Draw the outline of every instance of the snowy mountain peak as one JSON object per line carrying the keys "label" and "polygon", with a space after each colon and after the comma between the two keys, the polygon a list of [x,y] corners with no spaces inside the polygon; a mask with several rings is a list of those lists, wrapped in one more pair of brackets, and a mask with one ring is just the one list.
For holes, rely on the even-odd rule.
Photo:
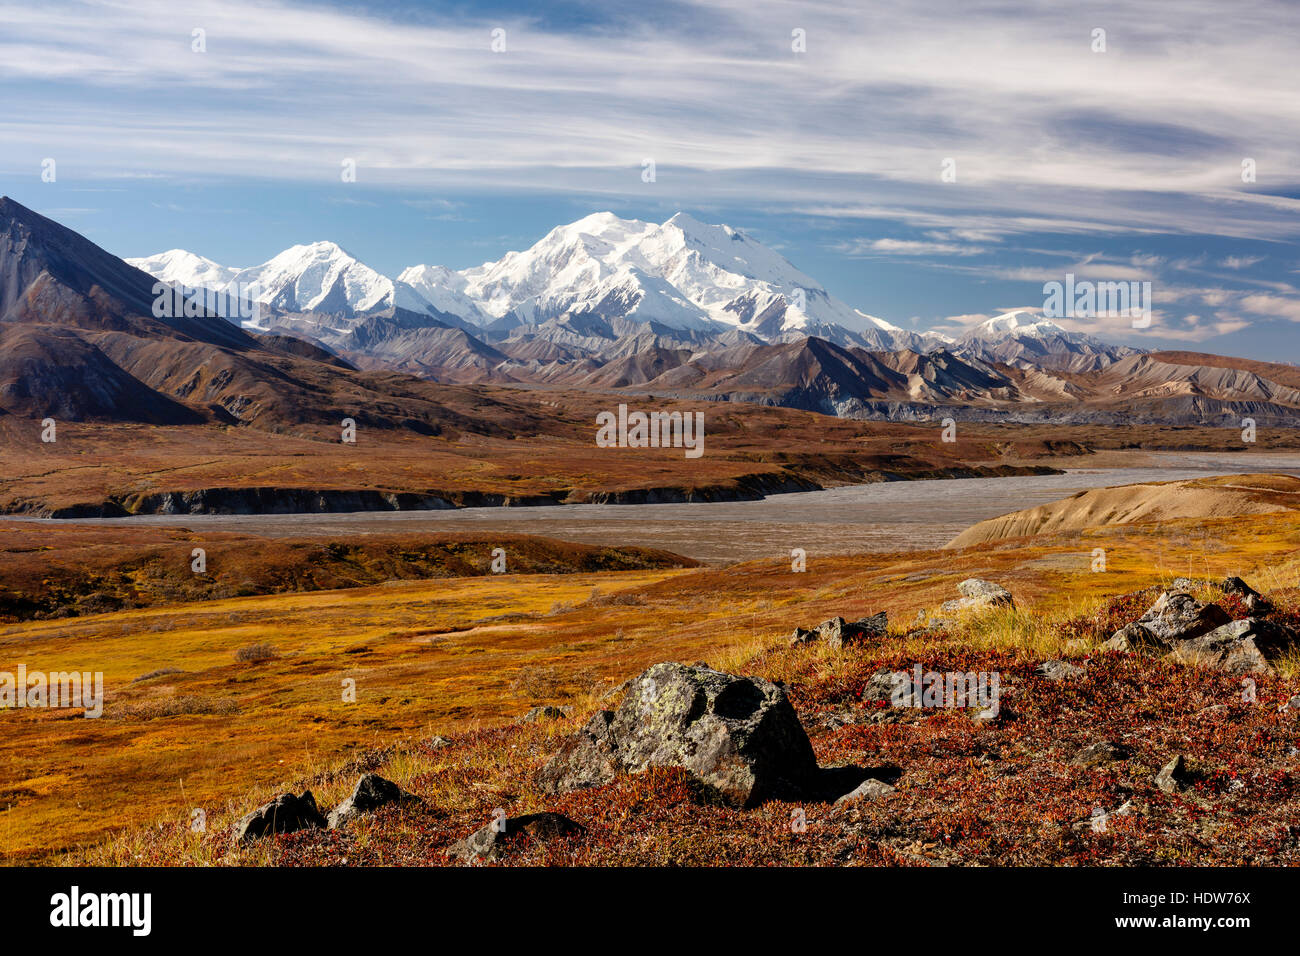
{"label": "snowy mountain peak", "polygon": [[1016,310],[989,318],[962,336],[959,345],[962,351],[987,361],[999,361],[1024,367],[1058,367],[1078,371],[1101,368],[1137,351],[1123,346],[1111,346],[1083,333],[1071,332],[1046,317],[1024,310]]}
{"label": "snowy mountain peak", "polygon": [[366,265],[336,243],[325,240],[290,247],[258,267],[234,270],[180,249],[130,262],[165,280],[248,295],[282,313],[316,313],[333,332],[348,333],[362,318],[397,309],[439,324],[499,330],[542,325],[566,315],[655,324],[658,328],[710,335],[743,335],[755,341],[782,342],[813,336],[875,350],[924,352],[949,345],[995,361],[1013,361],[1051,354],[1069,355],[1071,362],[1103,355],[1106,362],[1133,350],[1112,348],[1027,310],[1015,310],[985,320],[956,341],[934,333],[917,334],[843,303],[774,249],[730,225],[707,223],[682,210],[659,223],[623,218],[603,210],[555,227],[530,247],[458,272],[439,265],[415,265],[391,279]]}
{"label": "snowy mountain peak", "polygon": [[1027,335],[1039,337],[1050,336],[1067,336],[1071,334],[1061,326],[1047,318],[1024,310],[1016,310],[989,318],[966,334],[966,338],[973,340],[995,341],[1011,336]]}
{"label": "snowy mountain peak", "polygon": [[125,259],[127,263],[150,274],[161,281],[192,288],[218,288],[226,286],[238,270],[222,266],[202,256],[180,249],[174,249],[150,257]]}

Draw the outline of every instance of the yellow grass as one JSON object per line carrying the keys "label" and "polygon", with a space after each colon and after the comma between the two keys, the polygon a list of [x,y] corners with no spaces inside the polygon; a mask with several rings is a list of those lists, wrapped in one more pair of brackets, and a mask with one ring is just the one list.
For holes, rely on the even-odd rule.
{"label": "yellow grass", "polygon": [[[937,608],[966,576],[989,577],[1013,591],[1018,609],[970,617],[954,638],[980,648],[1017,648],[1039,658],[1086,654],[1056,633],[1057,623],[1089,613],[1106,597],[1187,576],[1219,578],[1236,572],[1265,592],[1296,586],[1300,517],[1267,517],[1107,529],[958,551],[810,558],[806,574],[791,573],[787,559],[705,569],[477,578],[398,583],[361,589],[245,598],[0,627],[0,669],[104,671],[107,702],[103,719],[88,721],[75,712],[22,709],[0,712],[0,845],[9,860],[41,860],[162,818],[179,820],[197,806],[224,824],[277,790],[331,769],[373,746],[513,721],[535,703],[569,704],[580,720],[618,683],[658,660],[698,661],[734,671],[791,632],[839,614],[851,620],[885,609],[897,636],[916,620],[917,610]],[[235,702],[239,712],[152,716],[172,698]],[[238,649],[263,642],[275,647],[276,658],[255,665],[235,661]],[[356,777],[344,775],[317,794],[323,807],[338,801]],[[423,774],[427,793],[430,767],[398,764],[387,775]],[[1091,571],[1096,547],[1106,550],[1106,572]],[[356,703],[342,700],[343,680],[356,680]],[[552,737],[572,728],[568,721],[535,731]],[[165,668],[183,670],[132,684],[134,678]],[[130,833],[112,858],[130,860]],[[477,750],[475,759],[521,759]],[[439,793],[440,805],[456,806],[456,794]],[[820,648],[826,669],[837,667],[835,656]]]}

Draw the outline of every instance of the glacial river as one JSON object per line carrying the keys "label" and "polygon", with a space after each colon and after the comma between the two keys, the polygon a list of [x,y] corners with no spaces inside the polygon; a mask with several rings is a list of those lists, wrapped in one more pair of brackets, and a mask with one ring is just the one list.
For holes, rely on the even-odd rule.
{"label": "glacial river", "polygon": [[236,531],[275,536],[331,536],[402,532],[502,532],[538,534],[577,542],[658,547],[713,563],[787,554],[795,547],[805,548],[809,555],[938,548],[975,522],[1098,487],[1246,472],[1279,472],[1300,476],[1300,453],[1178,453],[1145,453],[1142,466],[1074,469],[1060,475],[891,482],[850,486],[815,492],[777,495],[756,501],[681,504],[585,505],[331,514],[175,516],[141,516],[79,523],[173,526]]}

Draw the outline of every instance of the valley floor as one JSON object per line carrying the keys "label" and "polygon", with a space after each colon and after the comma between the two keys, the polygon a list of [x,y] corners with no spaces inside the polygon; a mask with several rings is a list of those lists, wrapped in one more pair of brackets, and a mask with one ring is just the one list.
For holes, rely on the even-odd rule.
{"label": "valley floor", "polygon": [[[1277,706],[1294,694],[1295,661],[1258,680],[1258,704],[1243,705],[1240,680],[1206,669],[1099,653],[1097,646],[1147,605],[1108,600],[1184,576],[1212,579],[1238,573],[1283,606],[1294,607],[1300,522],[1291,514],[1112,528],[1003,542],[963,551],[811,557],[803,574],[782,559],[715,568],[409,581],[326,592],[243,597],[0,627],[0,669],[103,670],[107,697],[103,718],[88,721],[75,712],[12,710],[0,713],[1,843],[8,860],[137,863],[447,863],[446,848],[490,820],[493,813],[557,809],[587,826],[586,836],[523,848],[513,861],[598,863],[1285,862],[1296,860],[1300,805],[1294,795],[1296,726]],[[776,801],[746,812],[713,805],[674,770],[627,777],[598,790],[545,798],[534,783],[541,762],[623,680],[665,659],[785,680],[821,763],[883,768],[898,788],[890,799],[854,808],[804,803],[807,831],[791,832],[792,805]],[[280,791],[311,786],[323,807],[337,803],[365,769],[376,769],[426,800],[424,809],[383,810],[343,834],[304,832],[233,850],[229,835],[233,820]],[[864,710],[861,685],[877,670],[913,665],[1004,673],[1004,715],[987,726],[955,711],[882,721]],[[916,633],[915,615],[954,596],[955,583],[973,575],[999,582],[1014,592],[1019,610],[985,615],[953,631]],[[785,647],[790,630],[838,615],[853,620],[883,610],[891,617],[890,638],[837,655],[819,647]],[[1150,778],[1175,752],[1186,754],[1198,786],[1177,796],[1153,789]],[[1100,770],[1069,763],[1080,748],[1101,739],[1123,740],[1134,754]],[[1061,656],[1088,665],[1083,681],[1058,685],[1033,675],[1039,662]],[[1130,799],[1142,812],[1118,816],[1100,840],[1073,828],[1098,806],[1110,814]],[[553,722],[515,723],[533,705],[571,706],[571,715]],[[264,645],[265,660],[240,662],[237,651]],[[189,829],[195,808],[206,813],[206,833]],[[1097,548],[1105,550],[1106,571],[1094,572]],[[343,699],[347,681],[355,681],[355,703]]]}

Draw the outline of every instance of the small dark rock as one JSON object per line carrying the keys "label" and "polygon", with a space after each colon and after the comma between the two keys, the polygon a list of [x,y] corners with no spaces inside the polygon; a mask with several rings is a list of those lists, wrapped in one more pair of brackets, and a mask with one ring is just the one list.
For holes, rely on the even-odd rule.
{"label": "small dark rock", "polygon": [[816,629],[796,627],[793,632],[789,641],[789,645],[792,646],[811,642],[816,639],[817,635]]}
{"label": "small dark rock", "polygon": [[1238,595],[1247,609],[1252,614],[1263,613],[1272,609],[1270,602],[1247,584],[1238,576],[1228,576],[1219,586],[1224,593]]}
{"label": "small dark rock", "polygon": [[290,833],[305,829],[317,829],[326,827],[326,821],[319,811],[311,791],[305,791],[301,796],[286,793],[248,813],[234,827],[234,840],[240,844],[246,844],[267,834]]}
{"label": "small dark rock", "polygon": [[572,706],[561,706],[545,705],[532,707],[529,711],[520,718],[519,723],[523,724],[562,719],[572,714]]}
{"label": "small dark rock", "polygon": [[421,803],[420,798],[404,790],[396,784],[374,773],[367,773],[358,780],[351,795],[329,813],[327,820],[328,829],[337,829],[358,816],[371,812],[385,805]]}
{"label": "small dark rock", "polygon": [[1155,784],[1161,790],[1167,793],[1173,793],[1184,789],[1190,784],[1190,776],[1187,771],[1184,757],[1180,754],[1164,765],[1155,778]]}
{"label": "small dark rock", "polygon": [[495,822],[486,826],[453,845],[449,850],[450,855],[466,861],[499,861],[510,847],[518,843],[518,835],[522,833],[538,841],[545,842],[585,832],[585,827],[561,814],[552,812],[541,812],[515,817],[506,817],[499,823]]}
{"label": "small dark rock", "polygon": [[1098,741],[1083,748],[1069,761],[1076,766],[1090,768],[1113,762],[1124,760],[1131,756],[1131,749],[1120,743],[1109,741]]}
{"label": "small dark rock", "polygon": [[790,646],[821,641],[833,650],[840,651],[847,646],[882,637],[887,633],[888,621],[886,612],[880,612],[872,616],[851,622],[842,617],[836,617],[822,623],[811,629],[796,627],[789,641]]}

